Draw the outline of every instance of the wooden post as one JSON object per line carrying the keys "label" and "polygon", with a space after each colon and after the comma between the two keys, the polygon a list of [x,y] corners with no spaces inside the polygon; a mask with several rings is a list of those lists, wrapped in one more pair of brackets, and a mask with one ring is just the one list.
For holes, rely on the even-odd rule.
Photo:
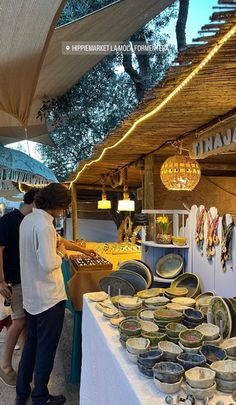
{"label": "wooden post", "polygon": [[73,183],[71,188],[72,204],[72,224],[73,236],[73,240],[77,240],[78,238],[78,222],[77,205],[77,185],[74,183]]}

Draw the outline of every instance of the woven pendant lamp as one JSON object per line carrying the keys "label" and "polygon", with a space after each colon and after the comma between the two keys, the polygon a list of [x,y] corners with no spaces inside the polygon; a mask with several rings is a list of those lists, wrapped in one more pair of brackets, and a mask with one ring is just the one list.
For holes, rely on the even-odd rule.
{"label": "woven pendant lamp", "polygon": [[201,176],[201,171],[200,166],[197,161],[192,159],[187,155],[180,154],[169,157],[165,161],[161,166],[160,175],[162,182],[168,190],[187,191],[191,191],[195,188],[199,181]]}

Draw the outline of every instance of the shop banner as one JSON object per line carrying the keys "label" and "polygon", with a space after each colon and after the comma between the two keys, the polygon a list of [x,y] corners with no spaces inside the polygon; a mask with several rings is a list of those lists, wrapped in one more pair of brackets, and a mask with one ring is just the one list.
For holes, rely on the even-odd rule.
{"label": "shop banner", "polygon": [[223,153],[236,151],[236,119],[235,116],[233,120],[227,120],[227,123],[223,124],[222,123],[218,124],[209,130],[204,131],[204,134],[200,135],[197,140],[193,142],[190,150],[190,156],[195,159],[203,159],[210,156]]}

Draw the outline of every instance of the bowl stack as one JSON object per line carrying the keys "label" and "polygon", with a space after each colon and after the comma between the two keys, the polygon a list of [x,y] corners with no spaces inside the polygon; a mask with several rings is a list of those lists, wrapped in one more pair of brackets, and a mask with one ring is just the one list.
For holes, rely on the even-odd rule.
{"label": "bowl stack", "polygon": [[[193,354],[198,353],[201,348],[203,340],[203,336],[202,333],[194,329],[189,329],[179,333],[179,345],[183,350],[186,354]],[[206,360],[204,357],[204,362],[206,362]],[[195,364],[195,366],[199,365],[200,364]]]}
{"label": "bowl stack", "polygon": [[206,357],[207,363],[209,365],[216,361],[225,360],[227,357],[225,350],[224,350],[221,348],[214,345],[208,344],[203,346],[200,352],[202,354]]}
{"label": "bowl stack", "polygon": [[166,326],[171,322],[177,322],[177,323],[181,322],[182,317],[182,313],[177,311],[166,309],[159,309],[154,312],[154,321],[159,327],[160,332],[166,333]]}
{"label": "bowl stack", "polygon": [[187,327],[180,323],[170,322],[172,323],[168,323],[166,327],[167,338],[169,341],[177,344],[179,341],[179,333],[185,330],[187,330]]}
{"label": "bowl stack", "polygon": [[217,361],[212,363],[210,367],[216,374],[216,380],[217,390],[224,392],[232,393],[232,392],[236,390],[236,361],[230,360],[220,360],[222,361]]}
{"label": "bowl stack", "polygon": [[157,297],[152,297],[144,300],[144,307],[145,307],[151,310],[155,310],[161,307],[163,308],[164,307],[170,302],[168,298],[161,296]]}
{"label": "bowl stack", "polygon": [[168,361],[175,362],[177,358],[177,356],[181,354],[183,351],[177,344],[167,341],[162,341],[158,343],[158,345],[159,349],[163,351],[163,360]]}
{"label": "bowl stack", "polygon": [[120,342],[123,347],[126,348],[126,342],[129,338],[134,337],[139,337],[141,336],[141,332],[142,330],[141,325],[137,320],[129,319],[124,319],[124,320],[120,322],[118,328],[120,335]]}
{"label": "bowl stack", "polygon": [[165,296],[170,299],[172,299],[178,297],[183,297],[187,295],[188,294],[188,290],[187,288],[179,287],[170,287],[165,290]]}
{"label": "bowl stack", "polygon": [[185,372],[186,384],[186,388],[187,394],[192,395],[197,399],[204,400],[204,399],[213,397],[216,390],[215,375],[214,371],[206,368],[200,367],[195,367]]}
{"label": "bowl stack", "polygon": [[183,324],[190,329],[193,329],[203,323],[204,316],[201,311],[191,308],[189,308],[183,311]]}
{"label": "bowl stack", "polygon": [[212,298],[215,294],[213,291],[209,291],[204,293],[203,293],[196,297],[196,308],[200,310],[203,314],[206,319],[207,317],[207,315],[208,307]]}
{"label": "bowl stack", "polygon": [[180,364],[172,362],[159,362],[154,365],[153,370],[153,376],[154,382],[158,390],[165,393],[172,394],[177,392],[180,390],[182,381],[183,381],[184,369]]}
{"label": "bowl stack", "polygon": [[228,358],[232,360],[236,361],[236,337],[235,337],[224,340],[220,345],[220,348],[224,349],[226,352]]}
{"label": "bowl stack", "polygon": [[121,298],[118,303],[118,307],[119,309],[125,317],[132,316],[136,316],[140,310],[142,306],[142,301],[140,298],[136,297],[123,297],[125,298]]}
{"label": "bowl stack", "polygon": [[[128,356],[131,361],[135,363],[138,363],[138,355],[142,353],[144,353],[149,350],[150,342],[148,339],[141,337],[131,337],[126,340],[126,347]],[[148,377],[152,377],[152,374],[151,376]]]}
{"label": "bowl stack", "polygon": [[220,334],[220,330],[218,326],[210,323],[203,323],[195,328],[203,334],[204,338],[204,343],[209,344],[215,344],[215,340],[216,342],[219,338]]}
{"label": "bowl stack", "polygon": [[138,355],[137,362],[139,370],[146,376],[151,378],[152,376],[153,378],[153,369],[154,365],[160,361],[163,355],[163,352],[159,349],[155,350],[151,350],[144,353]]}

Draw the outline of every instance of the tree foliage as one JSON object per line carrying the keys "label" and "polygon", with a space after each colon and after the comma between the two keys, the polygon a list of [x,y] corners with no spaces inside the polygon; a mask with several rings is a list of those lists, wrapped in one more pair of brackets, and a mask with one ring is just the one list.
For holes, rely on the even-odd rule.
{"label": "tree foliage", "polygon": [[[120,54],[107,56],[85,76],[66,94],[58,99],[52,106],[47,119],[53,127],[51,135],[58,148],[54,148],[39,144],[37,148],[46,164],[52,169],[60,181],[66,180],[71,172],[75,170],[80,161],[90,156],[94,146],[105,138],[109,131],[118,125],[134,109],[138,102],[143,97],[144,91],[160,81],[174,56],[174,48],[168,47],[166,52],[160,52],[142,55],[135,54],[127,55]],[[173,6],[157,17],[131,37],[130,41],[140,41],[148,43],[156,43],[167,44],[168,36],[163,34],[162,30],[176,13],[176,8]],[[61,16],[59,23],[63,24],[96,10],[113,2],[106,0],[88,0],[81,2],[74,0],[69,0]]]}

